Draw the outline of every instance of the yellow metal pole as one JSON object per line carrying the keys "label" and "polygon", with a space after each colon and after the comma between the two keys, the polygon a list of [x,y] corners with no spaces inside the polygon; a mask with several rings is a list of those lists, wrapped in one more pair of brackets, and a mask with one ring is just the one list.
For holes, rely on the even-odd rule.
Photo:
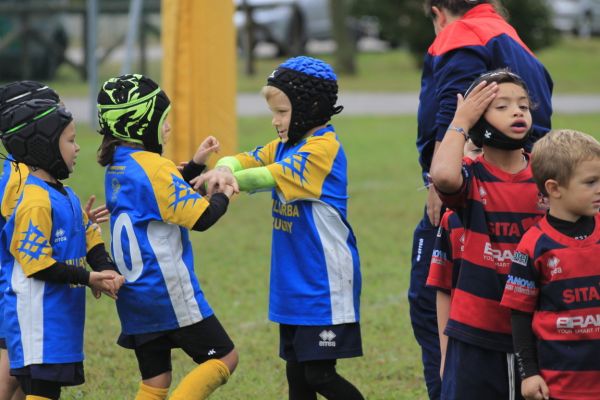
{"label": "yellow metal pole", "polygon": [[[196,0],[162,0],[162,44],[163,50],[162,73],[162,86],[172,102],[172,109],[168,119],[172,127],[171,137],[165,148],[167,157],[176,162],[189,160],[198,146],[204,138],[210,135],[217,137],[221,144],[221,154],[233,154],[237,148],[235,28],[233,22],[234,5],[232,1]],[[214,157],[210,162],[215,162],[218,157]]]}

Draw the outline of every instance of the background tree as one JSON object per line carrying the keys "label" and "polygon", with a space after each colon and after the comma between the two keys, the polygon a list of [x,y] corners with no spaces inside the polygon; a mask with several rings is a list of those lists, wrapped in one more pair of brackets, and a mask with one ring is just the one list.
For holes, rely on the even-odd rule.
{"label": "background tree", "polygon": [[[402,1],[392,0],[354,0],[351,14],[358,15],[371,15],[377,17],[379,21],[381,38],[388,41],[392,47],[399,45],[406,46],[414,56],[417,63],[421,64],[424,54],[434,38],[434,34],[431,20],[425,17],[423,6],[423,0],[406,0]],[[551,24],[551,11],[546,0],[503,0],[499,1],[505,9],[508,20],[516,29],[523,40],[533,51],[552,45],[558,36]]]}
{"label": "background tree", "polygon": [[333,30],[333,37],[336,43],[335,58],[335,68],[338,73],[343,74],[356,74],[355,53],[355,42],[350,33],[347,23],[349,12],[349,5],[347,0],[329,0],[330,13]]}

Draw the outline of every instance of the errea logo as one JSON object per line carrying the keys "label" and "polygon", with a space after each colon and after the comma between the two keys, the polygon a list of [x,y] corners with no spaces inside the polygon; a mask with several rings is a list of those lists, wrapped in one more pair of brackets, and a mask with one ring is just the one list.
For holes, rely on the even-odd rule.
{"label": "errea logo", "polygon": [[487,198],[486,200],[487,192],[483,187],[479,187],[479,190],[478,190],[481,201],[482,204],[486,205],[487,203]]}
{"label": "errea logo", "polygon": [[492,136],[492,132],[488,130],[486,130],[484,134],[484,136],[486,139],[490,139]]}
{"label": "errea logo", "polygon": [[324,330],[318,335],[321,339],[321,341],[319,341],[319,346],[322,347],[336,347],[336,342],[332,339],[335,339],[336,336],[334,332],[330,330]]}
{"label": "errea logo", "polygon": [[547,260],[547,266],[550,271],[550,275],[552,276],[563,272],[561,267],[559,266],[560,262],[560,259],[555,256],[552,257]]}
{"label": "errea logo", "polygon": [[61,228],[60,228],[56,230],[54,236],[55,236],[54,243],[58,243],[66,241],[67,239],[65,230]]}

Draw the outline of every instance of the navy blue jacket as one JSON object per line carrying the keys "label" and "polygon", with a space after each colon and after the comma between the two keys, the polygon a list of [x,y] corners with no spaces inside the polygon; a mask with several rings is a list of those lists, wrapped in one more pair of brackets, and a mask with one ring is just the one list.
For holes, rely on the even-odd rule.
{"label": "navy blue jacket", "polygon": [[457,93],[464,93],[475,79],[483,73],[500,68],[506,68],[522,77],[527,85],[535,108],[532,110],[533,126],[532,143],[550,130],[552,109],[551,102],[553,83],[551,77],[542,64],[521,40],[514,28],[507,23],[494,9],[491,4],[481,4],[468,11],[463,17],[447,26],[439,33],[429,49],[424,62],[418,116],[418,129],[417,146],[419,153],[419,160],[424,173],[429,171],[436,141],[441,141],[455,113],[457,98]]}

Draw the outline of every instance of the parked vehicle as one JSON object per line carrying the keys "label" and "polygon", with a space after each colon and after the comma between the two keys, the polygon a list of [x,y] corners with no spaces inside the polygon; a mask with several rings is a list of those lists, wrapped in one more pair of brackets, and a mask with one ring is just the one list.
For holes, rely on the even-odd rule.
{"label": "parked vehicle", "polygon": [[[273,43],[278,48],[278,55],[282,56],[295,55],[303,53],[308,40],[324,40],[332,38],[332,27],[328,0],[245,0],[252,10],[252,17],[254,25],[252,48],[259,42],[266,42]],[[246,15],[242,7],[243,0],[234,0],[237,8],[234,18],[239,46],[243,48],[244,38],[244,31],[246,23]],[[350,18],[348,22],[348,28],[354,40],[357,41],[361,35],[360,25],[356,19]]]}
{"label": "parked vehicle", "polygon": [[553,26],[560,31],[565,32],[574,33],[581,37],[589,37],[593,34],[600,34],[600,0],[548,0],[553,13]]}

